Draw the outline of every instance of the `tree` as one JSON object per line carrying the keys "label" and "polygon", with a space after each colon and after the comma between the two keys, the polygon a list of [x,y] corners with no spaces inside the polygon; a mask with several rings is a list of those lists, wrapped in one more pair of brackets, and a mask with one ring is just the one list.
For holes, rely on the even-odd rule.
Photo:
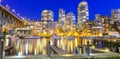
{"label": "tree", "polygon": [[111,27],[115,29],[114,30],[118,32],[120,35],[120,30],[117,26],[117,22],[115,22],[110,26],[113,26]]}

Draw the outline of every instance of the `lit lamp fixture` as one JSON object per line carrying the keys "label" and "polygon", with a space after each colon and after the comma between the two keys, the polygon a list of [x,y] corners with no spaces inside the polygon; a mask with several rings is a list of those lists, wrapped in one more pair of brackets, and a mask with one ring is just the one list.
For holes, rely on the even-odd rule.
{"label": "lit lamp fixture", "polygon": [[73,36],[78,37],[80,35],[76,32],[74,32]]}
{"label": "lit lamp fixture", "polygon": [[40,36],[46,37],[50,37],[52,35],[47,33],[48,32],[42,32],[44,33],[39,33]]}
{"label": "lit lamp fixture", "polygon": [[72,36],[73,32],[71,31],[70,31],[65,34],[68,36]]}
{"label": "lit lamp fixture", "polygon": [[17,16],[20,16],[19,12],[18,14],[17,12]]}
{"label": "lit lamp fixture", "polygon": [[6,28],[4,28],[3,27],[2,32],[7,33],[8,32]]}
{"label": "lit lamp fixture", "polygon": [[8,4],[5,6],[8,11],[10,8]]}
{"label": "lit lamp fixture", "polygon": [[12,9],[12,12],[15,13],[16,13],[15,9]]}
{"label": "lit lamp fixture", "polygon": [[59,33],[59,36],[64,36],[64,33]]}

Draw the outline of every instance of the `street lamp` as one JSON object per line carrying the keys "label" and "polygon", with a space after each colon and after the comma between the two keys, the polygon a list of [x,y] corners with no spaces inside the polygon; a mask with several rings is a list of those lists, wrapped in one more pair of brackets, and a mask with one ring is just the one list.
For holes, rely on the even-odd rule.
{"label": "street lamp", "polygon": [[15,13],[16,13],[15,9],[12,9],[12,12]]}
{"label": "street lamp", "polygon": [[7,33],[7,29],[4,29],[3,27],[2,32],[2,36],[0,38],[0,59],[2,59],[3,55],[3,51],[5,38]]}

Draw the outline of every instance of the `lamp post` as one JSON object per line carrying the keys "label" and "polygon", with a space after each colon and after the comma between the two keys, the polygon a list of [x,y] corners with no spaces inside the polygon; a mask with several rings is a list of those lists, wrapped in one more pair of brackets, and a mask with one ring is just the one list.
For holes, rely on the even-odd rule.
{"label": "lamp post", "polygon": [[2,41],[3,36],[1,34],[0,39],[0,59],[2,59],[3,53],[3,39]]}
{"label": "lamp post", "polygon": [[3,28],[1,32],[2,32],[2,35],[0,37],[0,59],[3,59],[3,52],[4,46],[4,42],[7,32],[7,30]]}

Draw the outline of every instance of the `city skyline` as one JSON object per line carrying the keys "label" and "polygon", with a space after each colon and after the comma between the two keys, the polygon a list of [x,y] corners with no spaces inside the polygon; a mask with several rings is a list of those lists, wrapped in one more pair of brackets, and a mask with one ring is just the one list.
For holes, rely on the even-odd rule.
{"label": "city skyline", "polygon": [[[103,4],[99,1],[99,3],[98,3],[94,1],[98,1],[98,0],[92,1],[94,0],[84,1],[86,0],[81,1],[75,0],[75,2],[72,2],[74,0],[65,1],[67,0],[63,1],[62,0],[63,4],[58,0],[59,1],[53,1],[55,0],[50,1],[48,1],[52,3],[48,3],[47,0],[45,1],[41,1],[15,0],[10,0],[10,1],[9,3],[5,3],[5,1],[8,2],[9,0],[5,0],[0,0],[0,39],[0,59],[15,59],[19,59],[23,58],[23,59],[27,58],[34,59],[70,59],[70,58],[74,59],[78,58],[80,59],[82,58],[87,59],[91,58],[93,59],[100,58],[109,59],[107,58],[113,59],[111,58],[119,59],[120,55],[120,9],[118,8],[114,8],[114,7],[113,3],[118,4],[113,1],[111,1],[111,6],[109,1],[106,2],[102,0],[101,1],[106,3],[104,4]],[[12,4],[15,7],[12,7],[8,4]],[[43,3],[42,7],[40,6],[41,4],[39,3]],[[33,20],[32,22],[33,18],[37,18],[34,21]],[[96,5],[92,4],[93,1]],[[38,8],[38,5],[40,9],[36,9]],[[74,3],[75,3],[76,6],[74,6]],[[37,2],[36,3],[36,4],[33,3]],[[96,8],[99,7],[98,9]]]}
{"label": "city skyline", "polygon": [[[9,9],[15,9],[17,13],[19,13],[21,16],[26,17],[32,19],[39,19],[39,20],[41,19],[41,15],[42,11],[47,9],[48,10],[52,10],[54,13],[54,18],[55,16],[54,20],[57,21],[58,19],[58,10],[62,8],[63,9],[66,11],[66,15],[68,12],[73,12],[75,15],[77,20],[77,16],[78,14],[77,10],[79,3],[83,0],[78,1],[80,0],[77,0],[73,2],[73,0],[67,1],[61,1],[63,0],[59,1],[61,0],[55,1],[56,0],[50,1],[46,1],[48,0],[42,1],[31,1],[25,0],[27,1],[21,0],[13,1],[7,0],[3,0],[2,3],[2,5],[6,5],[7,3],[11,8]],[[106,1],[102,0],[98,1],[100,0],[92,1],[94,0],[89,1],[91,0],[85,0],[88,2],[89,10],[89,14],[90,14],[89,18],[90,20],[95,18],[95,14],[108,15],[110,16],[111,15],[111,11],[112,9],[116,9],[120,8],[119,4],[117,0],[111,1],[107,1],[107,3],[102,3]],[[55,3],[50,3],[52,2],[57,2]]]}

